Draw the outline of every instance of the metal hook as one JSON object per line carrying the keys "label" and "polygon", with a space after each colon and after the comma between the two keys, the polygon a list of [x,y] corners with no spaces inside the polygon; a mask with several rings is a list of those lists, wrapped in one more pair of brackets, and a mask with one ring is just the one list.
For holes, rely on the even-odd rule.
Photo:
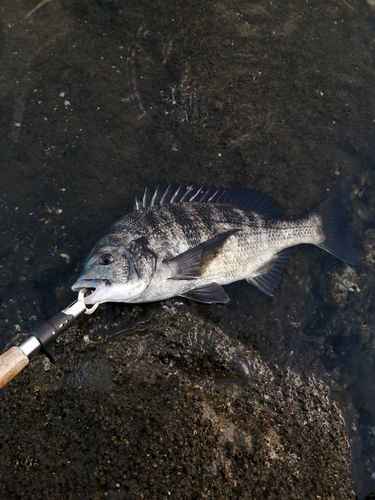
{"label": "metal hook", "polygon": [[78,299],[77,300],[81,302],[85,305],[86,309],[84,312],[89,315],[94,313],[96,310],[100,303],[98,302],[89,308],[87,306],[85,303],[84,298],[87,291],[88,293],[89,289],[85,288],[83,288],[79,291],[78,295]]}

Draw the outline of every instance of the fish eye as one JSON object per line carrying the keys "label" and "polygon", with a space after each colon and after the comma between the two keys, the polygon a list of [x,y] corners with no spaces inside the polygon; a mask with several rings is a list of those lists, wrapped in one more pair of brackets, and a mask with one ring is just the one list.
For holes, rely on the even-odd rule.
{"label": "fish eye", "polygon": [[100,256],[99,261],[100,264],[105,266],[110,265],[113,261],[114,259],[112,254],[108,253],[105,253]]}

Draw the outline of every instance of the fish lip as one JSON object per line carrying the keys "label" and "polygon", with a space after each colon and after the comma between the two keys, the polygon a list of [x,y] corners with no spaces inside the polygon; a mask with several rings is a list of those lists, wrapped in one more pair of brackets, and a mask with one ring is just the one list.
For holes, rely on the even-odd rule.
{"label": "fish lip", "polygon": [[94,296],[98,294],[96,293],[106,286],[110,284],[110,280],[92,279],[85,279],[81,280],[77,280],[72,286],[71,289],[76,292],[80,292],[83,288],[92,293],[85,294],[84,301],[86,305],[91,305],[97,303]]}
{"label": "fish lip", "polygon": [[91,289],[96,289],[94,290],[101,288],[107,284],[109,280],[93,279],[85,279],[81,280],[79,279],[72,285],[71,289],[78,292],[84,288]]}

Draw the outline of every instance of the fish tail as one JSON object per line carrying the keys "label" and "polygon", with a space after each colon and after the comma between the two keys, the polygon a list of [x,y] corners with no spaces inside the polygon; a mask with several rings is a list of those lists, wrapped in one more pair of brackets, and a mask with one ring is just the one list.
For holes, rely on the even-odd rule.
{"label": "fish tail", "polygon": [[325,250],[341,260],[351,265],[358,265],[358,259],[350,236],[346,228],[346,217],[349,198],[349,189],[345,186],[338,190],[329,198],[323,202],[314,210],[313,214],[319,216],[322,224],[323,236],[323,241],[316,245]]}

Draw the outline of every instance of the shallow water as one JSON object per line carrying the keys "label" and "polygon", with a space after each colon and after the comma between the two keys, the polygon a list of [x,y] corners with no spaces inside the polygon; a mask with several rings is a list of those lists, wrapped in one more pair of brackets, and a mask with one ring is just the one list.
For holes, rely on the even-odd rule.
{"label": "shallow water", "polygon": [[[0,348],[74,300],[71,289],[89,249],[108,225],[132,208],[134,196],[141,193],[145,185],[182,181],[231,186],[252,186],[273,196],[285,207],[287,216],[297,215],[314,206],[343,184],[349,185],[352,193],[348,224],[362,263],[354,270],[316,248],[297,248],[273,299],[264,296],[244,282],[226,287],[231,299],[229,306],[208,306],[177,299],[177,307],[219,327],[231,339],[255,350],[267,365],[289,368],[307,377],[314,376],[328,384],[331,396],[344,413],[352,456],[352,474],[359,499],[375,491],[375,360],[373,290],[375,243],[374,220],[375,181],[374,6],[370,1],[290,2],[281,5],[274,2],[166,2],[83,1],[35,3],[35,10],[26,2],[5,0],[1,6],[0,77],[0,162],[1,174],[0,197]],[[109,337],[125,329],[145,328],[165,305],[156,303],[143,306],[103,306],[93,319],[80,321],[80,331]],[[75,374],[78,384],[85,380],[85,371]]]}

